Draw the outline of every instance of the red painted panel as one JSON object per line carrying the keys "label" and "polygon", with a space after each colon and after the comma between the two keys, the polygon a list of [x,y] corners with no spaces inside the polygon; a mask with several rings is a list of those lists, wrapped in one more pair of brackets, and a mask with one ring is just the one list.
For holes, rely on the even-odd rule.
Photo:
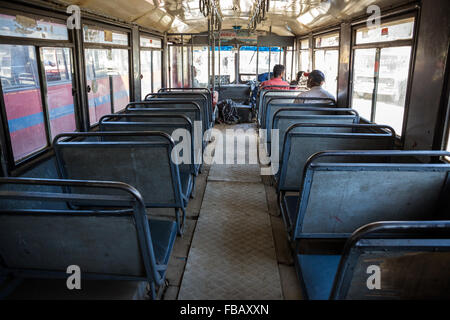
{"label": "red painted panel", "polygon": [[31,89],[29,90],[17,91],[11,92],[7,92],[4,96],[5,103],[7,116],[9,120],[20,118],[25,116],[34,114],[39,113],[43,111],[41,97],[39,89]]}
{"label": "red painted panel", "polygon": [[47,145],[46,138],[45,127],[43,123],[37,125],[22,129],[11,133],[11,139],[14,158],[16,161],[46,146]]}

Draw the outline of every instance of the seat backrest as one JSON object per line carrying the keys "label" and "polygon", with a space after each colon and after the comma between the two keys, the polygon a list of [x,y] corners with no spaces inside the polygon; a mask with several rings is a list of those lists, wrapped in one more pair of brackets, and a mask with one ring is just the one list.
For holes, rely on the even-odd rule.
{"label": "seat backrest", "polygon": [[190,102],[196,102],[199,106],[202,112],[202,117],[207,124],[208,122],[208,128],[210,128],[211,123],[213,120],[213,115],[212,98],[208,93],[199,91],[191,92],[193,91],[172,91],[168,92],[161,92],[148,94],[145,98],[145,101],[166,100],[180,100]]}
{"label": "seat backrest", "polygon": [[[144,131],[125,132],[98,132],[63,134],[57,136],[54,140],[55,151],[61,178],[66,179],[93,179],[103,181],[119,181],[132,185],[137,188],[144,198],[148,207],[178,207],[182,204],[181,187],[179,168],[177,164],[178,160],[173,158],[172,150],[174,146],[174,142],[169,135],[162,132]],[[149,139],[143,142],[142,137]]]}
{"label": "seat backrest", "polygon": [[299,123],[359,123],[359,116],[356,110],[344,108],[327,108],[305,107],[296,107],[294,108],[289,107],[285,108],[280,108],[273,114],[273,118],[270,126],[266,132],[266,140],[271,143],[271,134],[270,129],[279,129],[280,146],[283,146],[284,136],[288,128],[292,125]]}
{"label": "seat backrest", "polygon": [[[335,279],[330,299],[369,300],[387,299],[392,300],[439,299],[450,299],[450,279],[449,275],[450,255],[450,221],[400,221],[396,222],[379,222],[368,224],[355,231],[347,242]],[[375,286],[379,279],[379,287]],[[428,214],[425,210],[423,215]]]}
{"label": "seat backrest", "polygon": [[[293,232],[293,238],[318,237],[346,238],[359,227],[365,224],[378,221],[415,220],[427,220],[443,217],[448,220],[450,213],[445,211],[446,206],[445,202],[450,194],[449,183],[450,164],[444,163],[413,163],[407,158],[417,155],[417,152],[403,151],[359,151],[333,151],[317,153],[309,159],[305,167],[298,207]],[[389,159],[403,157],[403,161]],[[439,154],[439,152],[428,151],[428,154]],[[389,161],[376,161],[381,158]],[[339,162],[339,158],[346,159]]]}
{"label": "seat backrest", "polygon": [[[331,104],[331,100],[320,100],[320,102],[314,103],[301,103],[303,104],[298,103],[288,102],[285,100],[269,98],[267,103],[263,112],[263,121],[262,128],[269,129],[270,131],[273,120],[274,115],[279,109],[296,108],[302,107],[317,108],[330,108],[334,107],[334,104]],[[315,114],[321,114],[318,110]],[[312,109],[311,111],[312,115],[313,113]]]}
{"label": "seat backrest", "polygon": [[[201,99],[195,97],[177,98],[163,98],[155,97],[148,100],[142,102],[132,103],[132,108],[152,107],[161,108],[171,108],[182,109],[194,107],[199,110],[198,119],[194,119],[197,121],[201,120],[204,132],[211,127],[209,119],[209,115],[206,110],[205,105],[205,101]],[[190,120],[194,121],[193,119]]]}
{"label": "seat backrest", "polygon": [[[99,128],[101,132],[128,131],[157,131],[166,133],[171,136],[174,140],[179,138],[173,136],[176,129],[185,129],[190,138],[189,145],[190,162],[185,164],[180,164],[180,170],[182,166],[187,166],[192,173],[197,174],[198,172],[198,166],[194,165],[196,164],[195,157],[201,157],[202,147],[201,142],[196,146],[194,139],[195,138],[192,123],[188,117],[184,115],[164,114],[158,114],[154,115],[150,114],[133,114],[118,114],[106,115],[101,118],[99,122]],[[137,141],[148,141],[148,136],[138,136],[134,138]],[[180,159],[184,156],[184,148],[180,148]],[[180,120],[175,123],[174,119]],[[185,143],[185,141],[180,142]]]}
{"label": "seat backrest", "polygon": [[293,103],[294,99],[296,98],[301,91],[295,90],[266,90],[262,89],[259,91],[258,98],[258,119],[260,123],[260,126],[263,121],[265,106],[267,104],[267,100],[270,98],[276,98],[283,99],[287,103]]}
{"label": "seat backrest", "polygon": [[[394,148],[395,138],[395,133],[393,129],[387,126],[367,124],[318,124],[301,123],[290,126],[285,135],[282,153],[278,186],[278,191],[298,191],[302,181],[303,171],[308,159],[315,153],[326,150],[390,150]],[[366,133],[370,128],[380,130],[384,128],[385,132],[380,132]]]}
{"label": "seat backrest", "polygon": [[[136,189],[126,184],[115,182],[56,180],[21,178],[0,178],[0,184],[7,186],[11,190],[13,186],[26,185],[29,190],[25,191],[0,191],[0,202],[16,200],[20,200],[24,203],[39,198],[42,204],[40,208],[21,207],[16,209],[6,209],[2,206],[0,210],[0,273],[18,272],[22,275],[41,273],[66,278],[68,265],[78,265],[85,276],[91,275],[96,276],[102,275],[115,279],[123,278],[153,281],[160,284],[163,279],[158,271],[150,230],[142,198]],[[100,205],[105,209],[95,211],[72,209],[55,209],[50,203],[57,202],[64,204],[67,200]],[[50,191],[42,192],[32,191],[52,188],[67,189],[72,187],[86,192],[71,193]],[[104,195],[100,190],[114,191],[114,197]],[[122,206],[124,210],[112,210],[117,206]]]}
{"label": "seat backrest", "polygon": [[[125,113],[142,114],[153,115],[164,114],[183,115],[187,117],[195,125],[196,121],[200,122],[202,126],[202,132],[206,131],[201,113],[201,112],[198,106],[185,106],[181,107],[174,104],[161,104],[149,103],[143,102],[145,103],[133,103],[128,105],[125,110]],[[167,118],[167,121],[178,123],[180,118],[172,118],[174,119]]]}

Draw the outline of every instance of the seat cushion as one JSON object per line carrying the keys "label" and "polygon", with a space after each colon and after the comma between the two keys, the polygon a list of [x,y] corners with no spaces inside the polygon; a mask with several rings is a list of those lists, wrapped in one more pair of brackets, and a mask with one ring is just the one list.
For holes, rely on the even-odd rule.
{"label": "seat cushion", "polygon": [[303,280],[308,298],[312,300],[325,300],[329,299],[341,256],[339,255],[309,255],[301,254],[297,255],[299,271]]}
{"label": "seat cushion", "polygon": [[161,220],[152,218],[148,220],[150,229],[156,262],[158,264],[167,264],[173,247],[176,236],[177,229],[174,221]]}

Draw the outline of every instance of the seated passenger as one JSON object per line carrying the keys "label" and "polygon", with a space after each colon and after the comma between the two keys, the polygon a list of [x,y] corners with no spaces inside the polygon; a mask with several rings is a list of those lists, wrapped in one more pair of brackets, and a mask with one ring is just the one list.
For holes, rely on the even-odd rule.
{"label": "seated passenger", "polygon": [[261,83],[260,87],[271,85],[277,86],[281,86],[285,85],[286,87],[285,88],[281,87],[267,87],[263,89],[268,90],[289,90],[289,84],[285,81],[283,79],[285,72],[285,67],[279,64],[274,66],[273,71],[273,78],[269,80],[267,80]]}
{"label": "seated passenger", "polygon": [[322,71],[316,70],[311,71],[308,76],[307,86],[310,90],[301,93],[296,97],[298,97],[295,101],[295,103],[321,103],[321,101],[304,99],[297,99],[300,98],[327,98],[335,100],[335,96],[324,89],[322,87],[325,81],[325,76]]}
{"label": "seated passenger", "polygon": [[292,85],[296,85],[298,87],[300,86],[302,77],[304,76],[302,75],[308,75],[303,71],[299,71],[296,76],[296,79],[291,81],[290,83],[291,87]]}
{"label": "seated passenger", "polygon": [[292,86],[297,86],[297,89],[304,88],[306,87],[306,81],[307,83],[309,73],[308,73],[304,71],[300,71],[296,73],[298,74],[297,75],[294,81],[293,79],[290,84]]}

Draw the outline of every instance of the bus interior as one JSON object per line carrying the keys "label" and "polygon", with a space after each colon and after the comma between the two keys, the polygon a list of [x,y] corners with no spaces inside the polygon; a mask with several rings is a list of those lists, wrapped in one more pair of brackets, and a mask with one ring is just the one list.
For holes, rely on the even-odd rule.
{"label": "bus interior", "polygon": [[348,300],[450,299],[450,1],[443,0],[0,0],[0,300],[60,299],[153,300]]}

